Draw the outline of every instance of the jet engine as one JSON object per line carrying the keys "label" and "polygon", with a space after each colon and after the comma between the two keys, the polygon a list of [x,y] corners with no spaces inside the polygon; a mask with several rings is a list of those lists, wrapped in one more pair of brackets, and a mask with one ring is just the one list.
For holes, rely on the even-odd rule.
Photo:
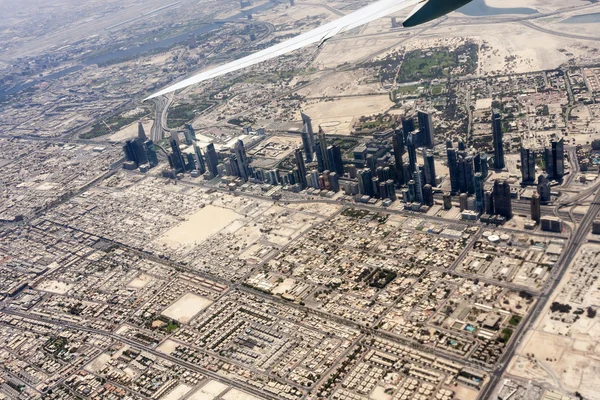
{"label": "jet engine", "polygon": [[403,27],[413,27],[433,20],[456,10],[472,1],[473,0],[429,0],[419,3],[403,23]]}

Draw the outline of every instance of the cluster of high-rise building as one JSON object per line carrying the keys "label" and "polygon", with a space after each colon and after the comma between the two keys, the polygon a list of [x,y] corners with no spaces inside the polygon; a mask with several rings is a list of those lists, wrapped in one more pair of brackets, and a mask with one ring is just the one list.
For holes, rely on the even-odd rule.
{"label": "cluster of high-rise building", "polygon": [[483,222],[497,224],[502,224],[506,221],[511,219],[513,215],[512,206],[512,194],[510,184],[505,179],[496,179],[494,183],[492,190],[487,190],[483,192],[483,211],[480,220]]}
{"label": "cluster of high-rise building", "polygon": [[124,168],[130,170],[139,168],[142,170],[146,170],[154,167],[159,164],[155,146],[152,140],[148,140],[141,121],[138,125],[138,135],[135,139],[127,140],[123,147],[124,154],[126,162],[123,165]]}
{"label": "cluster of high-rise building", "polygon": [[488,158],[486,153],[471,154],[466,148],[463,142],[458,142],[458,149],[454,148],[452,142],[448,141],[446,145],[447,157],[451,186],[451,193],[455,195],[465,194],[467,197],[471,195],[475,196],[475,211],[484,212],[484,183],[488,176],[489,171],[488,166]]}
{"label": "cluster of high-rise building", "polygon": [[467,150],[463,142],[458,142],[458,149],[454,148],[452,142],[448,141],[446,145],[448,169],[449,169],[451,185],[451,193],[454,194],[466,193],[470,195],[476,194],[475,181],[475,174],[479,173],[485,181],[489,173],[488,166],[488,158],[486,153],[481,153],[474,155]]}
{"label": "cluster of high-rise building", "polygon": [[266,182],[273,185],[282,185],[290,187],[292,191],[298,191],[308,188],[336,192],[340,190],[339,178],[345,174],[341,148],[335,144],[328,145],[325,134],[320,127],[316,138],[314,133],[311,118],[305,114],[301,113],[303,124],[301,135],[302,139],[302,148],[295,149],[294,156],[295,165],[290,171],[281,171],[277,169],[268,170],[258,169],[254,170],[252,178],[259,182]]}
{"label": "cluster of high-rise building", "polygon": [[[213,144],[209,144],[204,151],[198,146],[195,131],[191,125],[186,124],[182,132],[186,144],[193,147],[193,152],[182,152],[177,132],[170,140],[171,151],[168,155],[170,176],[185,172],[212,178],[217,176],[238,178],[243,182],[249,181],[285,186],[296,192],[309,188],[336,193],[342,188],[347,195],[357,196],[360,201],[371,199],[396,200],[396,191],[401,190],[403,200],[412,210],[434,205],[434,190],[438,185],[434,152],[435,139],[431,113],[418,111],[415,118],[401,118],[396,129],[374,135],[373,139],[359,145],[353,151],[353,159],[347,160],[345,165],[340,146],[329,142],[320,126],[316,135],[310,117],[302,113],[302,146],[294,151],[294,166],[289,170],[251,168],[243,140],[238,140],[228,153],[217,153]],[[474,153],[460,140],[456,149],[451,141],[445,142],[450,181],[450,193],[444,197],[444,204],[450,203],[450,195],[458,196],[461,210],[486,217],[494,216],[509,220],[512,216],[510,184],[503,180],[496,181],[492,189],[486,191],[484,186],[489,174],[489,168],[505,169],[502,124],[501,115],[495,110],[492,114],[492,130],[494,150],[493,161],[488,158],[488,153]],[[538,176],[536,204],[550,202],[550,180],[561,179],[564,174],[564,147],[561,139],[552,143],[551,147],[544,150],[545,172]],[[154,144],[146,139],[141,123],[138,138],[126,142],[124,149],[129,166],[134,168],[147,164],[151,167],[158,163]],[[521,166],[524,184],[533,184],[536,179],[536,151],[525,148],[521,150]]]}
{"label": "cluster of high-rise building", "polygon": [[[470,216],[479,214],[483,222],[501,223],[512,218],[511,185],[505,180],[495,180],[492,190],[486,190],[484,186],[485,182],[488,177],[490,163],[486,152],[474,154],[468,150],[463,142],[458,142],[458,149],[454,148],[452,142],[448,141],[446,145],[447,161],[450,178],[451,194],[459,196],[459,203],[461,211],[467,211],[472,214],[464,214]],[[501,114],[496,110],[492,111],[492,120],[493,166],[494,170],[501,170],[505,168],[503,133],[502,119]],[[528,166],[533,164],[532,169],[535,174],[535,156],[528,152],[522,152],[521,157]],[[469,196],[473,196],[472,201]]]}
{"label": "cluster of high-rise building", "polygon": [[[186,124],[183,132],[186,144],[192,146],[193,151],[185,153],[182,151],[178,132],[173,133],[169,142],[171,152],[167,153],[169,168],[163,171],[163,176],[174,177],[180,173],[189,172],[194,176],[205,175],[210,178],[218,176],[236,176],[246,182],[251,176],[251,172],[243,141],[238,139],[231,154],[220,159],[213,143],[208,144],[204,154],[197,142],[195,132],[192,126]],[[124,168],[131,169],[153,167],[158,165],[156,146],[151,140],[147,140],[142,124],[140,122],[138,130],[138,138],[126,141],[123,147],[126,160]]]}
{"label": "cluster of high-rise building", "polygon": [[[396,200],[396,188],[405,187],[402,198],[406,202],[433,205],[433,187],[437,186],[437,177],[436,173],[434,155],[431,149],[434,145],[434,133],[432,119],[430,113],[419,111],[416,118],[417,125],[414,118],[402,118],[401,127],[354,149],[353,168],[361,168],[350,172],[350,176],[357,178],[358,182],[345,184],[344,189],[347,194],[354,195],[358,194],[365,198],[369,197],[374,198]],[[418,163],[418,153],[422,154],[423,164]],[[427,185],[431,190],[431,196],[427,196]],[[391,136],[391,146],[388,144]],[[407,152],[406,162],[404,156]]]}
{"label": "cluster of high-rise building", "polygon": [[[565,173],[564,139],[551,141],[551,146],[546,148],[542,151],[546,177],[551,180],[559,181],[564,177]],[[533,184],[535,180],[536,167],[537,163],[537,154],[533,149],[525,148],[521,148],[521,164],[522,180],[523,184]]]}
{"label": "cluster of high-rise building", "polygon": [[[190,172],[195,176],[207,174],[210,177],[215,177],[219,175],[221,170],[225,169],[224,164],[220,164],[214,145],[211,143],[206,148],[206,154],[204,154],[196,142],[192,141],[193,153],[183,154],[177,135],[174,135],[170,141],[171,152],[168,156],[168,160],[170,169],[164,171],[165,176],[171,176],[175,174],[186,172]],[[231,165],[231,158],[225,161],[226,165]],[[188,136],[186,134],[186,141]]]}
{"label": "cluster of high-rise building", "polygon": [[[551,181],[561,181],[565,174],[564,139],[551,141],[551,145],[542,151],[545,170],[537,178],[537,191],[535,200],[532,196],[532,220],[539,222],[539,215],[538,208],[539,203],[543,204],[548,203],[551,199],[551,190],[550,185]],[[521,148],[521,161],[522,183],[526,185],[531,185],[535,183],[536,177],[537,154],[533,149]]]}

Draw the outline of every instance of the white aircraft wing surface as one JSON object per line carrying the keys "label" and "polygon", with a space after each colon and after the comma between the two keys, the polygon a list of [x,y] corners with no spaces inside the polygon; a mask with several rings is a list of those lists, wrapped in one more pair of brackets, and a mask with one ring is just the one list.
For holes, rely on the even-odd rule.
{"label": "white aircraft wing surface", "polygon": [[275,58],[315,43],[320,44],[338,34],[360,26],[408,7],[413,6],[426,0],[380,0],[374,3],[312,30],[268,48],[237,60],[200,73],[164,89],[150,96],[147,100],[220,76]]}

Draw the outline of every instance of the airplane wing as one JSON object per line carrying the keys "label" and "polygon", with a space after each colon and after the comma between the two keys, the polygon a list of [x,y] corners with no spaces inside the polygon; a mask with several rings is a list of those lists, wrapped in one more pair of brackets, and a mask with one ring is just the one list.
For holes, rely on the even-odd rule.
{"label": "airplane wing", "polygon": [[310,31],[235,61],[211,69],[193,76],[166,88],[148,97],[144,101],[220,76],[263,62],[291,52],[315,43],[321,44],[335,35],[363,25],[408,7],[416,5],[427,0],[380,0],[374,3]]}

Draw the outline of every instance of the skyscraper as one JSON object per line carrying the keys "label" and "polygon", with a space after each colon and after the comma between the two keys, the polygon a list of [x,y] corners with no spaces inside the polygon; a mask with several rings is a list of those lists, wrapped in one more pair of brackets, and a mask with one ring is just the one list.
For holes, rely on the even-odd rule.
{"label": "skyscraper", "polygon": [[183,172],[185,169],[185,160],[179,146],[179,144],[176,139],[171,139],[170,143],[172,151],[170,158],[171,167],[177,172]]}
{"label": "skyscraper", "polygon": [[292,171],[288,171],[286,176],[284,178],[284,184],[288,185],[295,185],[297,182],[296,178],[298,175],[298,171],[295,167]]}
{"label": "skyscraper", "polygon": [[145,148],[148,161],[150,167],[154,167],[159,164],[158,163],[158,159],[155,146],[154,145],[153,141],[149,140],[148,140],[144,142],[144,146]]}
{"label": "skyscraper", "polygon": [[393,172],[394,168],[390,168],[390,166],[387,166],[383,168],[382,178],[381,176],[380,180],[385,181],[389,181],[387,180],[393,179],[394,176],[392,172]]}
{"label": "skyscraper", "polygon": [[228,175],[231,176],[241,177],[241,173],[240,168],[237,157],[234,153],[233,155],[232,155],[228,158],[226,162],[227,172]]}
{"label": "skyscraper", "polygon": [[443,195],[443,205],[445,210],[449,210],[453,208],[452,207],[451,193],[447,192],[444,192]]}
{"label": "skyscraper", "polygon": [[377,177],[381,182],[385,182],[388,178],[384,176],[384,168],[381,166],[380,166],[376,168],[376,174],[375,174]]}
{"label": "skyscraper", "polygon": [[372,154],[368,154],[366,158],[365,165],[368,169],[369,168],[373,174],[377,167],[377,161],[376,157]]}
{"label": "skyscraper", "polygon": [[451,190],[452,194],[457,194],[460,190],[459,181],[458,158],[457,154],[457,150],[453,148],[449,148],[447,151],[447,156],[451,185]]}
{"label": "skyscraper", "polygon": [[400,186],[405,184],[404,176],[403,171],[403,156],[405,149],[404,134],[402,130],[398,129],[394,131],[392,142],[393,146],[396,174],[396,183]]}
{"label": "skyscraper", "polygon": [[480,171],[484,180],[484,182],[487,178],[489,172],[488,163],[488,155],[485,153],[480,153],[479,156],[479,161]]}
{"label": "skyscraper", "polygon": [[187,145],[192,145],[196,140],[196,136],[195,131],[191,124],[185,124],[184,129],[184,135],[186,142]]}
{"label": "skyscraper", "polygon": [[484,212],[484,186],[483,184],[484,180],[482,174],[479,172],[474,175],[475,191],[475,201],[476,211],[480,212]]}
{"label": "skyscraper", "polygon": [[543,173],[539,175],[538,180],[537,190],[540,197],[540,202],[545,203],[550,202],[551,198],[550,179],[547,173]]}
{"label": "skyscraper", "polygon": [[363,195],[373,196],[372,183],[372,176],[370,168],[364,168],[366,169],[359,170],[358,173],[359,193]]}
{"label": "skyscraper", "polygon": [[200,174],[204,174],[206,171],[206,165],[200,148],[195,142],[193,146],[194,150],[194,154],[196,159],[197,168],[200,173]]}
{"label": "skyscraper", "polygon": [[374,197],[380,198],[379,188],[380,190],[379,183],[380,183],[378,178],[376,177],[372,177],[372,183],[371,181],[372,186],[372,190],[373,196]]}
{"label": "skyscraper", "polygon": [[555,172],[554,163],[554,159],[553,155],[552,148],[545,148],[544,151],[544,159],[545,169],[549,179],[554,179],[554,170]]}
{"label": "skyscraper", "polygon": [[327,153],[323,154],[321,148],[320,144],[318,142],[314,144],[313,151],[316,157],[317,164],[317,168],[319,172],[324,172],[322,171],[326,170],[325,159],[327,157]]}
{"label": "skyscraper", "polygon": [[142,142],[146,142],[148,139],[143,126],[142,122],[138,122],[138,140],[139,138]]}
{"label": "skyscraper", "polygon": [[433,198],[433,189],[431,185],[427,184],[423,187],[422,191],[423,197],[423,204],[424,204],[430,207],[433,206],[434,199]]}
{"label": "skyscraper", "polygon": [[431,150],[423,149],[424,169],[425,179],[425,183],[431,185],[432,187],[437,186],[436,177],[435,162],[433,154]]}
{"label": "skyscraper", "polygon": [[244,181],[247,181],[250,175],[249,164],[245,150],[245,148],[242,140],[238,140],[234,147],[239,175]]}
{"label": "skyscraper", "polygon": [[465,193],[461,193],[459,196],[459,204],[460,210],[461,212],[467,210],[468,210],[468,195]]}
{"label": "skyscraper", "polygon": [[148,163],[148,157],[146,149],[144,142],[140,138],[135,138],[137,139],[127,140],[123,148],[124,155],[127,160],[135,163],[137,167],[144,164]]}
{"label": "skyscraper", "polygon": [[310,176],[311,186],[316,189],[319,189],[319,173],[318,171],[313,169],[310,174]]}
{"label": "skyscraper", "polygon": [[206,152],[206,160],[208,171],[214,176],[212,177],[217,177],[219,174],[217,166],[218,166],[218,159],[214,144],[211,143],[207,145]]}
{"label": "skyscraper", "polygon": [[313,160],[313,148],[314,144],[309,133],[308,128],[308,124],[304,123],[302,130],[301,136],[305,154],[306,156],[306,161],[308,162],[312,162]]}
{"label": "skyscraper", "polygon": [[408,183],[408,193],[407,191],[408,197],[408,201],[406,202],[414,202],[416,199],[416,184],[414,180],[410,180]]}
{"label": "skyscraper", "polygon": [[434,144],[434,130],[432,118],[431,114],[423,111],[418,111],[417,116],[420,134],[421,134],[422,138],[421,144],[429,148],[432,148]]}
{"label": "skyscraper", "polygon": [[541,200],[539,194],[535,193],[534,193],[531,198],[531,219],[539,223],[541,219]]}
{"label": "skyscraper", "polygon": [[195,161],[195,157],[194,154],[188,153],[187,153],[185,157],[186,162],[185,165],[185,171],[189,171],[188,172],[196,169]]}
{"label": "skyscraper", "polygon": [[485,214],[493,215],[494,213],[494,197],[492,191],[487,190],[489,191],[485,191],[484,196],[484,202]]}
{"label": "skyscraper", "polygon": [[137,138],[138,139],[133,140],[134,152],[135,150],[138,166],[141,165],[146,164],[148,163],[148,159],[144,143],[141,139]]}
{"label": "skyscraper", "polygon": [[277,185],[280,183],[279,174],[278,170],[276,169],[271,169],[273,170],[269,170],[267,174],[267,181],[272,185]]}
{"label": "skyscraper", "polygon": [[337,173],[334,171],[329,174],[328,178],[330,190],[337,193],[340,189],[339,181],[339,177]]}
{"label": "skyscraper", "polygon": [[401,119],[402,130],[404,135],[405,142],[408,137],[411,133],[415,131],[415,128],[414,119],[410,117],[407,118],[403,117]]}
{"label": "skyscraper", "polygon": [[262,169],[255,169],[254,172],[254,177],[260,182],[265,182],[266,178],[265,171]]}
{"label": "skyscraper", "polygon": [[303,128],[302,132],[303,136],[303,143],[305,151],[305,154],[307,158],[307,162],[312,162],[313,159],[312,154],[313,148],[314,150],[315,141],[311,118],[302,112],[301,111],[301,116],[303,124]]}
{"label": "skyscraper", "polygon": [[329,161],[329,165],[332,171],[335,171],[338,176],[343,176],[344,172],[344,168],[341,150],[340,147],[334,144],[327,148],[327,153]]}
{"label": "skyscraper", "polygon": [[521,159],[521,163],[522,181],[524,184],[533,183],[535,180],[535,175],[536,157],[535,153],[532,149],[522,148],[520,153]]}
{"label": "skyscraper", "polygon": [[552,146],[555,168],[555,179],[562,179],[565,174],[564,159],[564,139],[559,139],[561,140],[552,142]]}
{"label": "skyscraper", "polygon": [[494,210],[495,214],[500,215],[504,217],[508,220],[512,218],[512,207],[511,192],[509,183],[505,180],[496,180],[494,183],[494,189],[493,193],[494,201]]}
{"label": "skyscraper", "polygon": [[140,164],[138,158],[138,157],[135,146],[135,140],[127,140],[123,146],[123,150],[124,156],[127,161],[129,161],[134,162],[138,167]]}
{"label": "skyscraper", "polygon": [[499,170],[505,168],[504,154],[503,142],[502,121],[501,116],[498,112],[494,111],[492,115],[492,132],[493,136],[494,156],[494,165],[495,169]]}
{"label": "skyscraper", "polygon": [[387,190],[387,186],[385,182],[379,182],[379,188],[378,190],[379,198],[383,200],[384,199],[388,198]]}
{"label": "skyscraper", "polygon": [[396,194],[395,188],[395,184],[393,180],[389,180],[387,181],[386,182],[386,187],[387,195],[390,200],[395,201],[397,197]]}
{"label": "skyscraper", "polygon": [[421,168],[417,168],[414,172],[413,175],[413,179],[415,183],[415,201],[419,203],[423,204],[423,193],[424,179],[423,172]]}
{"label": "skyscraper", "polygon": [[304,161],[301,150],[298,147],[295,151],[295,155],[296,165],[299,172],[300,183],[302,187],[303,188],[307,187],[306,175],[307,173]]}
{"label": "skyscraper", "polygon": [[319,127],[318,138],[318,143],[320,148],[322,159],[323,166],[323,170],[332,170],[329,161],[327,149],[327,144],[325,134],[321,127]]}
{"label": "skyscraper", "polygon": [[559,180],[563,179],[564,173],[564,140],[562,139],[558,141],[553,141],[551,144],[551,148],[546,148],[545,151],[544,156],[546,167],[546,171],[550,179]]}
{"label": "skyscraper", "polygon": [[408,135],[407,144],[407,150],[409,158],[409,171],[411,175],[411,177],[416,168],[417,163],[416,142],[417,138],[416,137],[416,133],[412,132]]}
{"label": "skyscraper", "polygon": [[458,163],[458,189],[460,193],[474,194],[475,190],[474,175],[473,158],[472,156],[468,156],[464,158],[459,156]]}

